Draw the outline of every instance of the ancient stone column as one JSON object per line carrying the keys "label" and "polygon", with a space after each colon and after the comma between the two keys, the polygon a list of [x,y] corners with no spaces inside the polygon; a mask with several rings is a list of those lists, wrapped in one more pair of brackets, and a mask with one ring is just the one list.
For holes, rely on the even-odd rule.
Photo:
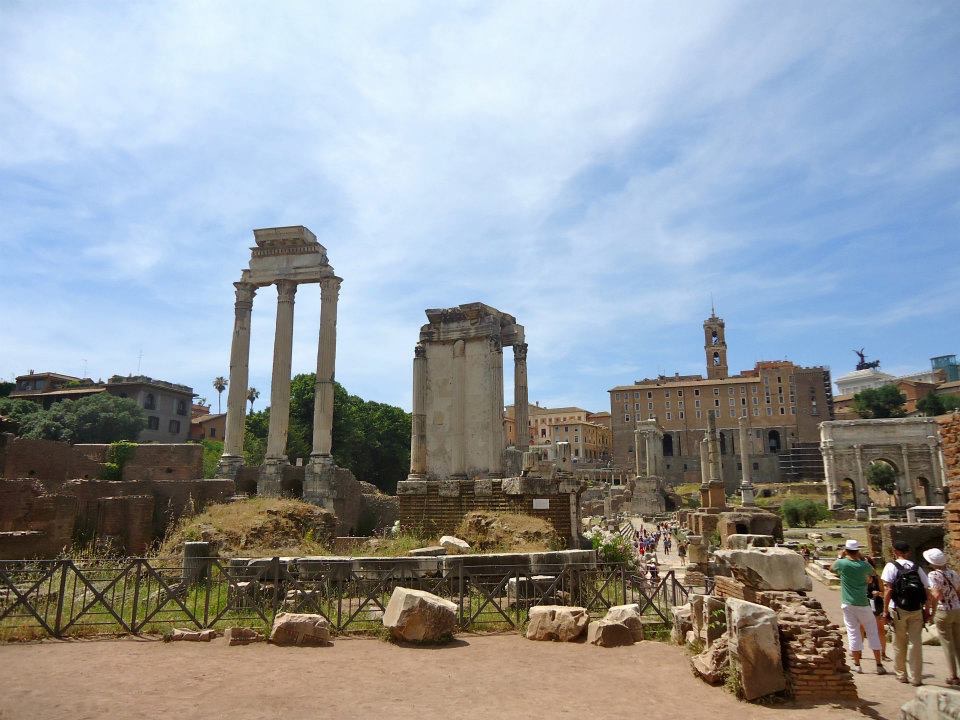
{"label": "ancient stone column", "polygon": [[311,460],[325,463],[331,463],[333,408],[335,370],[337,311],[339,291],[342,280],[337,277],[327,277],[320,280],[321,292],[321,313],[315,391],[315,400]]}
{"label": "ancient stone column", "polygon": [[529,447],[528,404],[527,357],[528,346],[525,342],[513,346],[514,356],[514,402],[517,440],[517,449],[523,451]]}
{"label": "ancient stone column", "polygon": [[855,497],[854,499],[855,509],[859,509],[862,503],[860,495],[864,494],[868,499],[869,495],[863,467],[862,446],[858,444],[854,445],[857,470],[857,477]]}
{"label": "ancient stone column", "polygon": [[930,489],[936,503],[943,504],[943,491],[944,477],[941,466],[942,455],[939,451],[939,444],[936,436],[928,436],[927,440],[933,477],[930,480]]}
{"label": "ancient stone column", "polygon": [[280,280],[276,283],[278,294],[273,363],[271,381],[271,403],[266,456],[267,461],[284,461],[286,457],[286,449],[289,419],[290,390],[294,310],[294,299],[297,285],[294,281]]}
{"label": "ancient stone column", "polygon": [[234,477],[242,462],[243,442],[249,374],[249,357],[252,303],[256,292],[256,287],[250,283],[236,282],[235,320],[231,348],[227,415],[223,454],[218,474],[222,476]]}
{"label": "ancient stone column", "polygon": [[705,434],[699,445],[699,449],[701,469],[701,484],[704,486],[708,485],[710,480],[709,467],[708,440]]}
{"label": "ancient stone column", "polygon": [[910,469],[908,453],[908,446],[902,443],[901,448],[903,467],[903,482],[901,495],[904,505],[914,505],[918,503],[914,492]]}
{"label": "ancient stone column", "polygon": [[426,402],[427,368],[426,349],[424,345],[418,344],[415,348],[415,357],[413,363],[412,427],[410,472],[408,479],[414,480],[423,478],[426,472],[426,419],[425,410]]}
{"label": "ancient stone column", "polygon": [[641,452],[641,440],[643,433],[638,429],[634,430],[635,454],[636,476],[639,477],[642,475]]}
{"label": "ancient stone column", "polygon": [[740,487],[742,500],[744,505],[754,505],[754,493],[751,480],[752,468],[750,460],[748,431],[748,418],[741,416],[738,421],[739,432],[740,455],[742,470],[742,478]]}
{"label": "ancient stone column", "polygon": [[453,407],[451,421],[451,475],[466,477],[465,455],[466,451],[465,445],[466,439],[465,429],[466,399],[466,370],[465,343],[462,339],[454,341],[453,348],[453,377],[454,381],[453,394]]}
{"label": "ancient stone column", "polygon": [[489,337],[489,349],[490,375],[492,386],[489,401],[491,405],[491,416],[494,420],[493,425],[490,429],[490,448],[489,477],[501,477],[503,473],[503,462],[505,445],[503,421],[503,358],[501,341],[499,337]]}

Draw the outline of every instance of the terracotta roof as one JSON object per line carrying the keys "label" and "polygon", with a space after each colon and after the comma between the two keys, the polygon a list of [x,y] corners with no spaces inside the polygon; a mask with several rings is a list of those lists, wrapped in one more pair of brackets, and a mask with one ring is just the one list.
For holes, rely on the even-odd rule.
{"label": "terracotta roof", "polygon": [[191,424],[199,424],[220,418],[225,417],[226,413],[220,413],[218,414],[207,414],[195,417],[191,419]]}

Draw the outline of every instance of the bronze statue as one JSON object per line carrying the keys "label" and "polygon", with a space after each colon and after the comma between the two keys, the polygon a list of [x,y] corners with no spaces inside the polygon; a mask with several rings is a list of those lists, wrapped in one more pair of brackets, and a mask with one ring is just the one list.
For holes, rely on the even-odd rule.
{"label": "bronze statue", "polygon": [[856,367],[857,370],[874,369],[880,367],[880,361],[878,360],[867,362],[863,346],[858,350],[852,351],[859,356],[859,361]]}

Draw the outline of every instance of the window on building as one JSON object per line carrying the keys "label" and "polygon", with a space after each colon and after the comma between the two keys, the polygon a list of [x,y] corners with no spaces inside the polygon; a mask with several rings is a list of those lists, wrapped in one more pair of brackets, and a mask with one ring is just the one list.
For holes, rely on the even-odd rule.
{"label": "window on building", "polygon": [[751,386],[751,394],[756,395],[758,391],[757,386],[753,385],[755,386]]}
{"label": "window on building", "polygon": [[741,416],[743,417],[747,417],[748,413],[746,408],[742,408],[741,411]]}
{"label": "window on building", "polygon": [[634,404],[634,409],[635,411],[639,411],[640,409],[640,403],[638,402]]}
{"label": "window on building", "polygon": [[720,401],[719,399],[715,399],[715,407],[720,407]]}
{"label": "window on building", "polygon": [[574,449],[574,455],[575,457],[579,457],[579,449]]}
{"label": "window on building", "polygon": [[668,409],[671,407],[671,401],[667,400],[666,402],[665,400],[665,408]]}
{"label": "window on building", "polygon": [[745,397],[741,397],[741,405],[744,406],[747,404],[747,398]]}
{"label": "window on building", "polygon": [[796,415],[797,413],[796,407],[794,406],[792,406],[790,410],[791,410],[791,415]]}
{"label": "window on building", "polygon": [[679,414],[679,419],[682,420],[684,419],[685,415],[686,414],[682,411],[680,411]]}
{"label": "window on building", "polygon": [[630,415],[625,415],[624,417],[624,421],[628,423],[630,422]]}
{"label": "window on building", "polygon": [[647,407],[648,410],[653,410],[654,408],[654,403],[652,402],[648,402]]}
{"label": "window on building", "polygon": [[639,399],[640,395],[639,391],[634,391],[634,399]]}
{"label": "window on building", "polygon": [[648,399],[652,399],[653,398],[653,394],[652,391],[648,391],[647,393],[647,397]]}
{"label": "window on building", "polygon": [[696,400],[695,401],[695,408],[699,408],[700,406],[700,400],[698,399]]}
{"label": "window on building", "polygon": [[152,410],[156,409],[156,403],[154,395],[152,393],[148,393],[145,397],[144,402],[144,408],[148,410]]}
{"label": "window on building", "polygon": [[728,397],[728,405],[732,407],[736,405],[736,400],[734,397],[730,397],[729,399]]}
{"label": "window on building", "polygon": [[735,391],[735,389],[732,385],[727,388],[728,392],[728,396],[733,396]]}
{"label": "window on building", "polygon": [[666,418],[667,420],[671,420],[672,419],[672,415],[671,412],[666,412]]}
{"label": "window on building", "polygon": [[694,394],[695,396],[699,396],[700,395],[700,391],[699,388],[695,388],[694,390]]}
{"label": "window on building", "polygon": [[153,430],[159,430],[159,417],[155,416],[148,416],[148,429]]}
{"label": "window on building", "polygon": [[679,402],[678,400],[678,407],[679,409],[683,409],[684,407],[684,401],[680,400]]}
{"label": "window on building", "polygon": [[784,415],[785,413],[785,408],[781,406],[779,409],[779,414]]}
{"label": "window on building", "polygon": [[759,408],[754,408],[753,411],[753,416],[759,416]]}
{"label": "window on building", "polygon": [[698,410],[696,412],[696,418],[698,419],[702,419],[702,411]]}
{"label": "window on building", "polygon": [[683,397],[683,391],[682,389],[678,389],[678,394],[677,392],[678,397]]}
{"label": "window on building", "polygon": [[773,411],[772,407],[768,407],[767,406],[766,411],[767,416],[771,416],[773,415]]}
{"label": "window on building", "polygon": [[176,420],[170,420],[168,427],[169,432],[173,434],[178,434],[180,431],[180,421]]}
{"label": "window on building", "polygon": [[186,403],[182,400],[177,400],[177,409],[176,411],[178,415],[186,415]]}
{"label": "window on building", "polygon": [[[545,428],[541,428],[541,437],[546,437],[546,430]],[[629,421],[629,416],[625,417],[626,421]]]}
{"label": "window on building", "polygon": [[629,410],[629,403],[624,403],[623,408],[623,409],[625,412]]}
{"label": "window on building", "polygon": [[753,405],[757,406],[759,402],[759,398],[757,397],[753,397],[752,400]]}
{"label": "window on building", "polygon": [[745,395],[746,393],[746,386],[740,386],[740,393],[741,395]]}
{"label": "window on building", "polygon": [[671,395],[671,391],[668,389],[664,391],[664,397],[669,398]]}
{"label": "window on building", "polygon": [[216,438],[216,428],[214,427],[210,427],[209,430],[209,437],[212,438]]}
{"label": "window on building", "polygon": [[719,396],[720,393],[719,388],[714,388],[714,394],[715,396]]}
{"label": "window on building", "polygon": [[729,411],[729,415],[731,418],[735,418],[736,416],[736,410],[733,408],[732,407]]}

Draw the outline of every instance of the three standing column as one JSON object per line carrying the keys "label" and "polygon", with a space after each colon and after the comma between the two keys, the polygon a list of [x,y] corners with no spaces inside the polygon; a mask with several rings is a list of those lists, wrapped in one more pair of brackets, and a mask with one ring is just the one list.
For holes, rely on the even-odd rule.
{"label": "three standing column", "polygon": [[520,343],[513,346],[514,356],[514,400],[516,431],[516,446],[519,451],[526,451],[529,447],[528,404],[527,355],[528,347],[527,343]]}
{"label": "three standing column", "polygon": [[335,277],[328,277],[321,280],[321,314],[315,392],[315,401],[311,460],[332,464],[332,429],[335,371],[337,310],[341,278]]}
{"label": "three standing column", "polygon": [[754,492],[751,480],[752,468],[749,451],[750,445],[748,435],[748,417],[741,416],[738,421],[739,427],[740,461],[741,459],[742,475],[740,489],[743,506],[751,506],[755,504]]}
{"label": "three standing column", "polygon": [[275,333],[273,365],[271,381],[271,402],[266,457],[266,461],[281,462],[286,460],[286,449],[289,420],[290,391],[294,310],[294,301],[297,283],[290,280],[279,280],[277,284],[278,298]]}
{"label": "three standing column", "polygon": [[243,442],[249,374],[249,357],[252,303],[257,289],[252,283],[236,282],[235,320],[231,348],[227,415],[223,455],[217,475],[233,477],[242,462]]}
{"label": "three standing column", "polygon": [[413,363],[412,425],[410,470],[408,479],[415,480],[424,478],[426,473],[426,417],[425,412],[426,404],[427,368],[426,347],[419,343],[415,348],[415,355]]}

